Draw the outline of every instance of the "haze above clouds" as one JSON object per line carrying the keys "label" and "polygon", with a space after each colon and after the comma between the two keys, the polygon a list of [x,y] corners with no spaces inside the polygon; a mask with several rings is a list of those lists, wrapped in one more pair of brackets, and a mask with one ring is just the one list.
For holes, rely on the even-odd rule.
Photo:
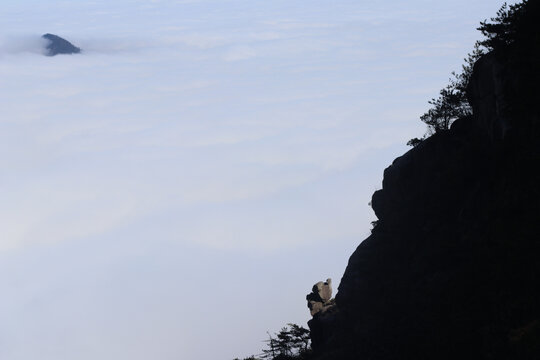
{"label": "haze above clouds", "polygon": [[[0,358],[21,360],[72,359],[227,359],[259,352],[267,330],[276,331],[288,321],[305,325],[309,315],[303,299],[313,283],[331,276],[337,285],[352,251],[367,234],[374,216],[368,205],[372,192],[380,187],[383,169],[406,149],[405,142],[425,131],[417,119],[478,39],[475,29],[479,21],[494,15],[500,4],[487,1],[436,3],[427,1],[362,3],[357,1],[150,1],[136,0],[76,2],[4,1],[0,24],[0,130],[0,288],[5,295],[0,301]],[[84,50],[82,55],[41,57],[42,33],[59,34]]]}

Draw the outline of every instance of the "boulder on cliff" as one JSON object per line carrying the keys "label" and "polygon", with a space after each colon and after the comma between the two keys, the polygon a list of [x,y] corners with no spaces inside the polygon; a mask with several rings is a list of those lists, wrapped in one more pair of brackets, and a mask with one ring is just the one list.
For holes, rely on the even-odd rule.
{"label": "boulder on cliff", "polygon": [[327,307],[333,304],[331,301],[332,297],[331,279],[329,278],[324,282],[320,281],[313,285],[312,292],[305,297],[308,303],[308,307],[312,316],[313,316],[319,312],[325,311]]}

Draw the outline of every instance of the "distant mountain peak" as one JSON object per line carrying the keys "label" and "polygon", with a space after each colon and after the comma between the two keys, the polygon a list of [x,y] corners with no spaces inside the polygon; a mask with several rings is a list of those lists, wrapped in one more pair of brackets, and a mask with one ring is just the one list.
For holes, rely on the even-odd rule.
{"label": "distant mountain peak", "polygon": [[54,56],[60,54],[76,54],[81,52],[81,49],[75,46],[68,41],[58,36],[53,34],[48,33],[41,36],[43,38],[49,41],[46,47],[46,51],[45,56]]}

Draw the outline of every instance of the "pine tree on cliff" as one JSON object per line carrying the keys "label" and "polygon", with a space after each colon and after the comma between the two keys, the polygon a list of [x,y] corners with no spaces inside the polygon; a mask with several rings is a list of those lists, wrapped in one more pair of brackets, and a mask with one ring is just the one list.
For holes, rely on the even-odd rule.
{"label": "pine tree on cliff", "polygon": [[[309,358],[311,352],[310,345],[310,331],[303,327],[293,323],[289,323],[273,336],[268,333],[269,339],[265,341],[267,345],[267,348],[262,350],[261,357],[251,356],[242,360],[304,360]],[[241,360],[237,358],[233,360]]]}
{"label": "pine tree on cliff", "polygon": [[539,20],[529,19],[535,12],[527,9],[536,5],[526,0],[521,3],[508,6],[508,3],[503,4],[496,17],[491,18],[491,22],[484,21],[479,24],[481,25],[478,29],[487,38],[479,43],[490,51],[503,49],[519,40],[521,38],[526,37],[535,32],[538,33],[538,30],[533,30],[538,27],[533,25]]}
{"label": "pine tree on cliff", "polygon": [[526,0],[521,3],[512,5],[504,4],[490,22],[486,20],[480,23],[479,30],[486,39],[476,42],[474,49],[467,57],[460,73],[453,72],[448,85],[439,92],[439,97],[431,99],[428,103],[433,106],[419,118],[428,126],[427,132],[421,139],[417,138],[411,139],[407,144],[415,147],[424,139],[435,133],[448,130],[454,121],[472,115],[472,110],[466,96],[466,91],[474,65],[478,59],[488,52],[495,51],[502,51],[513,44],[528,41],[540,41],[538,26],[538,19],[533,18],[537,13],[538,1],[532,2]]}
{"label": "pine tree on cliff", "polygon": [[472,109],[468,101],[466,94],[466,89],[472,73],[474,65],[479,58],[485,54],[485,47],[481,42],[477,42],[472,52],[467,55],[461,73],[451,72],[452,78],[449,79],[449,84],[439,92],[439,97],[431,99],[428,103],[433,107],[421,116],[420,120],[425,123],[428,127],[426,134],[421,139],[415,138],[410,140],[407,145],[414,146],[418,145],[421,141],[437,132],[448,130],[453,122],[458,119],[467,117],[472,115]]}

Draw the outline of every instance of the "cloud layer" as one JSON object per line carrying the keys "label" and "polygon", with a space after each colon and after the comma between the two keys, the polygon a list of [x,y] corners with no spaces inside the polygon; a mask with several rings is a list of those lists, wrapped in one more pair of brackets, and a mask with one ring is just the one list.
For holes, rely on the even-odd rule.
{"label": "cloud layer", "polygon": [[[491,1],[411,2],[309,1],[154,1],[132,0],[79,2],[26,0],[8,1],[2,4],[0,50],[0,277],[0,358],[12,360],[212,359],[242,357],[259,352],[267,331],[277,330],[287,322],[306,323],[308,312],[303,299],[313,283],[331,276],[337,285],[349,255],[368,232],[374,216],[367,203],[380,184],[383,169],[404,150],[407,140],[424,132],[417,119],[474,43],[476,22],[494,14],[498,6]],[[58,34],[84,50],[82,55],[41,57],[41,33]]]}
{"label": "cloud layer", "polygon": [[43,39],[40,35],[5,35],[0,38],[0,57],[7,55],[13,55],[36,54],[43,55],[45,52],[45,48],[47,44],[47,40]]}

